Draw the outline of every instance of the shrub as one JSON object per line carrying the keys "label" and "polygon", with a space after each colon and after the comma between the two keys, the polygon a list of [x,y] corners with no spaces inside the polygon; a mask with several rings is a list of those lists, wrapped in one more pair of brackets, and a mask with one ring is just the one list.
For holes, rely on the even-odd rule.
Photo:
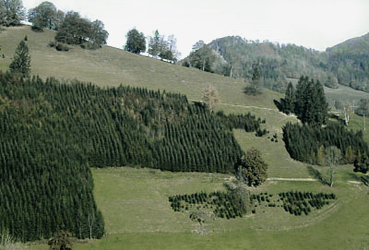
{"label": "shrub", "polygon": [[57,51],[69,51],[70,49],[68,46],[62,43],[57,43],[55,47]]}
{"label": "shrub", "polygon": [[56,42],[54,41],[50,41],[48,44],[48,46],[52,48],[56,47]]}
{"label": "shrub", "polygon": [[239,159],[235,166],[236,178],[243,182],[249,186],[258,186],[262,184],[266,180],[267,176],[267,170],[268,166],[266,162],[262,159],[260,151],[256,149],[252,148],[246,152],[246,154]]}

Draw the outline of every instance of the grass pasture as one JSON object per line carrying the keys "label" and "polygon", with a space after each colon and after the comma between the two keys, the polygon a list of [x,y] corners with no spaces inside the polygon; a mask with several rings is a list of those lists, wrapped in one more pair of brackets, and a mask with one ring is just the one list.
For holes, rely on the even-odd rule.
{"label": "grass pasture", "polygon": [[[334,192],[338,197],[338,201],[308,216],[295,216],[285,212],[282,208],[262,208],[254,215],[229,220],[219,219],[208,221],[202,226],[190,220],[187,213],[174,212],[169,205],[168,196],[175,194],[181,194],[224,189],[222,185],[231,176],[216,174],[163,172],[147,169],[121,168],[94,169],[93,174],[95,182],[95,193],[97,202],[104,215],[106,226],[107,236],[102,239],[86,244],[75,244],[76,249],[225,249],[364,249],[369,247],[369,216],[367,216],[368,188],[360,184],[351,184],[344,180],[338,185],[332,189],[315,182],[269,181],[258,189],[251,189],[252,193],[267,192],[277,194],[282,191],[301,190],[309,190],[313,192]],[[339,171],[346,172],[347,168]]]}
{"label": "grass pasture", "polygon": [[[367,213],[369,197],[369,188],[360,183],[350,167],[341,165],[337,170],[335,186],[331,188],[323,185],[317,181],[304,181],[270,180],[258,188],[249,188],[250,192],[256,194],[264,192],[277,196],[279,192],[300,191],[335,193],[338,199],[319,210],[315,210],[308,216],[294,216],[284,211],[282,207],[273,208],[258,206],[255,214],[248,214],[242,218],[230,219],[209,219],[202,225],[189,219],[189,212],[173,212],[168,201],[169,196],[177,194],[189,194],[202,191],[210,192],[216,190],[224,190],[223,183],[231,180],[232,175],[201,173],[175,173],[143,168],[120,168],[92,169],[95,186],[94,192],[98,207],[103,212],[106,228],[106,236],[100,240],[94,240],[87,243],[76,243],[74,248],[78,250],[133,249],[367,249],[369,245],[369,217]],[[308,176],[306,169],[303,165],[299,170],[301,177]],[[47,245],[32,245],[31,249],[47,249]],[[288,171],[283,170],[280,178],[294,175],[287,175]],[[278,165],[271,165],[271,171],[277,172]]]}

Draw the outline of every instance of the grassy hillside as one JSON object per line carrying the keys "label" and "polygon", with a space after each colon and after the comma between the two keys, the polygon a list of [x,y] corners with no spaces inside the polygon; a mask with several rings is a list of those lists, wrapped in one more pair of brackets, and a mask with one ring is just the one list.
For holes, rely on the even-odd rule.
{"label": "grassy hillside", "polygon": [[[74,46],[69,52],[59,52],[52,48],[48,47],[49,42],[54,40],[55,32],[46,29],[41,33],[34,32],[27,26],[8,28],[0,32],[0,55],[4,54],[5,58],[0,57],[0,70],[7,70],[11,62],[16,46],[27,35],[31,58],[31,72],[42,77],[55,77],[59,79],[76,79],[87,82],[92,82],[100,86],[117,86],[121,84],[126,85],[144,87],[155,90],[159,89],[184,94],[191,100],[200,100],[202,90],[210,83],[218,89],[223,105],[232,105],[253,106],[276,109],[272,99],[279,99],[282,95],[272,91],[265,90],[262,96],[245,96],[242,91],[247,82],[200,71],[196,69],[183,67],[162,62],[155,59],[129,53],[117,48],[106,46],[98,50],[85,50]],[[334,100],[341,99],[358,102],[361,98],[369,98],[368,94],[361,91],[357,91],[341,85],[339,89],[325,89],[329,101],[333,107]],[[295,81],[289,77],[287,81]]]}
{"label": "grassy hillside", "polygon": [[[267,192],[275,194],[288,191],[334,192],[338,197],[337,201],[305,217],[296,217],[285,212],[280,208],[264,208],[254,215],[230,220],[217,219],[206,223],[202,226],[188,219],[188,214],[172,212],[167,196],[205,191],[224,190],[223,183],[230,180],[232,176],[220,174],[186,173],[173,173],[156,170],[127,168],[92,169],[95,186],[94,193],[98,207],[102,211],[106,226],[106,236],[101,240],[76,244],[74,249],[261,249],[365,249],[369,247],[368,232],[369,217],[367,216],[368,188],[359,182],[352,166],[340,166],[337,170],[335,186],[330,188],[315,181],[300,180],[310,178],[305,164],[291,160],[282,141],[281,127],[288,121],[296,121],[295,116],[287,116],[277,111],[272,99],[279,99],[283,95],[267,90],[259,97],[246,96],[242,90],[247,83],[230,78],[169,64],[106,46],[99,50],[89,51],[74,47],[68,52],[58,52],[46,45],[52,40],[55,33],[47,30],[43,33],[33,33],[28,26],[4,30],[0,34],[1,54],[5,55],[5,59],[0,59],[0,69],[6,70],[9,65],[17,43],[27,35],[32,61],[32,73],[37,74],[44,78],[54,76],[60,79],[76,79],[95,83],[101,86],[116,86],[120,84],[158,89],[185,94],[192,100],[200,100],[202,89],[209,84],[214,85],[219,91],[222,102],[219,108],[226,113],[246,113],[250,111],[258,117],[265,118],[267,123],[263,126],[269,130],[270,134],[260,138],[240,130],[235,130],[234,135],[244,151],[252,146],[260,150],[264,159],[269,165],[268,177],[289,178],[289,180],[270,180],[260,187],[249,189],[254,193]],[[27,246],[31,249],[49,249],[46,244]],[[339,88],[337,94],[336,98],[341,98],[348,93]],[[269,137],[277,133],[278,142],[272,142]],[[358,121],[355,126],[360,127]]]}
{"label": "grassy hillside", "polygon": [[200,100],[202,91],[209,83],[217,88],[220,93],[222,102],[231,104],[254,105],[266,107],[274,107],[272,99],[280,96],[273,92],[265,91],[265,98],[246,98],[242,91],[246,84],[245,82],[213,74],[202,72],[196,69],[185,68],[177,65],[173,65],[150,58],[126,52],[120,49],[105,46],[101,49],[92,51],[74,47],[68,52],[59,52],[52,48],[48,48],[48,43],[53,40],[55,32],[48,30],[42,33],[34,33],[29,26],[10,28],[5,30],[0,33],[0,43],[2,46],[0,53],[5,55],[5,59],[0,59],[0,69],[6,70],[10,63],[16,47],[20,40],[27,36],[31,57],[31,72],[44,78],[52,76],[61,79],[76,79],[87,82],[92,82],[100,86],[117,86],[121,84],[126,85],[144,87],[155,90],[159,89],[183,94],[187,95],[189,99],[196,100]]}

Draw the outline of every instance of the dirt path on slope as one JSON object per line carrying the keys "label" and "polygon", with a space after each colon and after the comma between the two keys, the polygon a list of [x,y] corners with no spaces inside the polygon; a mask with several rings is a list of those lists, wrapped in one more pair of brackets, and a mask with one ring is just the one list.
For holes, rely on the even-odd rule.
{"label": "dirt path on slope", "polygon": [[269,181],[317,181],[316,179],[310,178],[281,178],[271,177],[266,179]]}

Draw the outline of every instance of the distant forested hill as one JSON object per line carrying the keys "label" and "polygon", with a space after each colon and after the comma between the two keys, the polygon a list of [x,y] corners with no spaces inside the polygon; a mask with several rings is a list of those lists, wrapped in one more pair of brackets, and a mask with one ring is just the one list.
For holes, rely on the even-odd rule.
{"label": "distant forested hill", "polygon": [[326,55],[327,59],[325,69],[334,74],[337,78],[340,84],[346,85],[358,90],[369,92],[369,33],[361,37],[352,39],[351,39],[335,46],[327,49]]}
{"label": "distant forested hill", "polygon": [[327,80],[329,75],[319,66],[322,60],[322,53],[317,51],[311,50],[291,44],[285,45],[281,45],[268,42],[259,43],[245,40],[239,37],[227,37],[212,41],[209,46],[220,53],[229,64],[231,69],[230,76],[238,78],[251,79],[252,75],[252,65],[258,62],[263,82],[265,87],[278,91],[284,91],[289,78],[298,78],[302,75],[308,75],[316,79],[321,79],[324,84]]}
{"label": "distant forested hill", "polygon": [[213,50],[212,56],[204,54],[193,52],[183,61],[186,66],[192,65],[199,65],[195,62],[202,55],[212,59],[208,71],[249,81],[252,76],[252,64],[258,64],[259,65],[264,87],[284,93],[289,78],[298,78],[302,75],[307,75],[322,82],[326,86],[332,88],[337,88],[339,84],[352,87],[352,88],[369,92],[369,33],[367,35],[349,40],[330,48],[325,52],[321,52],[292,44],[279,44],[266,41],[262,42],[246,40],[238,36],[220,38],[213,41],[206,46]]}

